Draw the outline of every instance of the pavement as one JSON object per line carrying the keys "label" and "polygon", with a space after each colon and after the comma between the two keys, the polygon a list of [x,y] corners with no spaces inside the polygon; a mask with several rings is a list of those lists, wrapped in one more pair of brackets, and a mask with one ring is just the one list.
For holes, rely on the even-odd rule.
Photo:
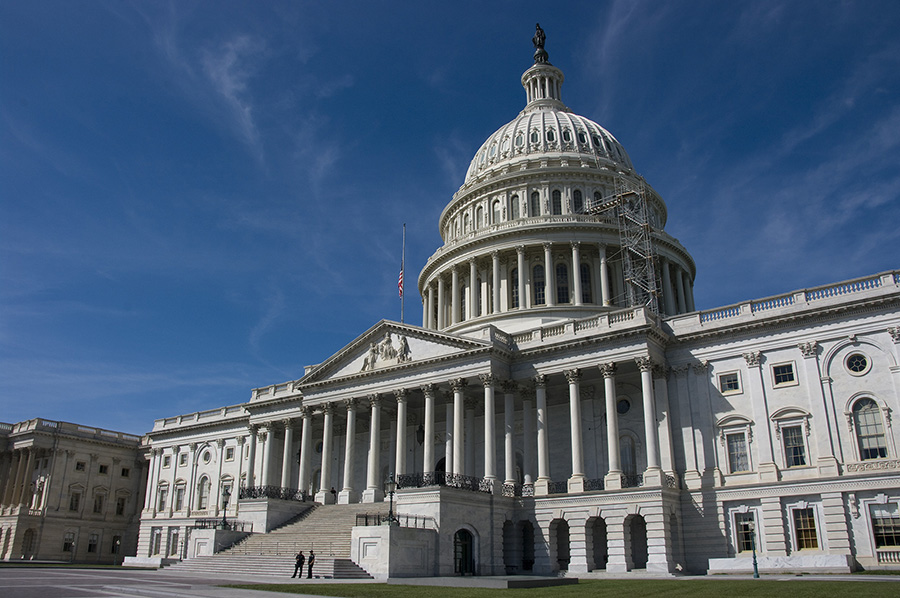
{"label": "pavement", "polygon": [[[291,583],[337,584],[360,583],[380,583],[373,580],[329,580],[325,579],[303,580],[292,579],[287,571],[283,579],[250,575],[228,576],[179,573],[164,570],[45,568],[34,566],[1,566],[0,571],[0,595],[4,598],[97,598],[121,597],[128,598],[286,598],[284,593],[218,587],[222,584]],[[763,579],[790,582],[818,580],[900,584],[900,575],[764,575]],[[452,578],[440,578],[444,586],[487,587],[477,582],[497,581],[501,578],[456,577]],[[688,576],[672,578],[674,583],[701,583],[705,580],[718,579],[751,579],[750,576]],[[436,578],[395,579],[390,582],[414,585],[433,585]],[[611,575],[606,579],[635,579],[643,576],[631,574],[627,576]],[[314,598],[314,594],[292,594],[301,598]],[[590,579],[603,579],[602,575]]]}

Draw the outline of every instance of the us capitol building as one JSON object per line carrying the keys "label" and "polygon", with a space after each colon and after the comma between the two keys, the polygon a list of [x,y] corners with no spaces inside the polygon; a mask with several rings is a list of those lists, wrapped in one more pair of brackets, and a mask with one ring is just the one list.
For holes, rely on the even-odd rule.
{"label": "us capitol building", "polygon": [[[421,327],[383,320],[297,379],[254,389],[247,403],[157,420],[145,443],[149,473],[134,563],[193,559],[278,533],[286,523],[300,530],[308,513],[345,512],[350,560],[373,576],[621,573],[637,570],[662,573],[750,571],[754,552],[761,571],[843,571],[900,566],[900,461],[892,418],[900,401],[900,270],[699,312],[694,307],[695,262],[683,245],[664,230],[668,210],[663,198],[637,173],[622,145],[602,126],[569,110],[562,100],[563,72],[549,62],[540,27],[534,37],[534,63],[521,77],[527,100],[523,110],[484,141],[438,224],[444,244],[428,259],[417,281],[423,307]],[[325,541],[299,530],[303,542],[328,555]],[[394,521],[370,526],[389,511]]]}

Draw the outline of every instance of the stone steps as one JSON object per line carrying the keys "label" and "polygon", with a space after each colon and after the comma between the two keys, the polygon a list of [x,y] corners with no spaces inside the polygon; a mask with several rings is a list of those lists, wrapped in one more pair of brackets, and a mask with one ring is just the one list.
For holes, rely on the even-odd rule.
{"label": "stone steps", "polygon": [[[223,575],[248,575],[286,578],[294,572],[295,562],[293,555],[252,555],[220,553],[212,556],[197,557],[171,565],[167,569],[180,573],[197,573]],[[348,559],[317,556],[316,561],[313,566],[313,577],[321,579],[372,579],[369,574]],[[307,570],[304,566],[303,577],[306,578]]]}

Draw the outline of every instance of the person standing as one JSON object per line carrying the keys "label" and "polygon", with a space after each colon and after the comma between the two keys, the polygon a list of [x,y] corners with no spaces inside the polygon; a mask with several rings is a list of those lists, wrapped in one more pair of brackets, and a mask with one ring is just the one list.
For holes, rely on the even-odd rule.
{"label": "person standing", "polygon": [[[295,569],[292,578],[297,577],[302,578],[303,569],[306,558],[301,550],[295,557]],[[312,561],[313,557],[311,552],[310,558]],[[299,570],[299,576],[297,575]]]}
{"label": "person standing", "polygon": [[[311,580],[312,576],[313,567],[315,560],[315,555],[313,551],[314,550],[310,550],[308,561],[308,573],[307,578]],[[302,570],[301,575],[302,577]]]}

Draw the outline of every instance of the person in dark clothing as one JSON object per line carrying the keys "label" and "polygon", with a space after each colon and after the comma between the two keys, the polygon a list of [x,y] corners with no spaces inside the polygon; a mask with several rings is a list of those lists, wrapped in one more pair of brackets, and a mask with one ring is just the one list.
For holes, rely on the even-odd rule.
{"label": "person in dark clothing", "polygon": [[308,560],[308,573],[307,578],[310,579],[312,578],[313,565],[315,561],[315,554],[311,549]]}
{"label": "person in dark clothing", "polygon": [[[306,558],[301,550],[299,551],[295,558],[295,569],[291,578],[298,577],[298,570],[299,572],[299,578],[302,578],[303,569]],[[311,552],[310,559],[312,560],[313,557]]]}

